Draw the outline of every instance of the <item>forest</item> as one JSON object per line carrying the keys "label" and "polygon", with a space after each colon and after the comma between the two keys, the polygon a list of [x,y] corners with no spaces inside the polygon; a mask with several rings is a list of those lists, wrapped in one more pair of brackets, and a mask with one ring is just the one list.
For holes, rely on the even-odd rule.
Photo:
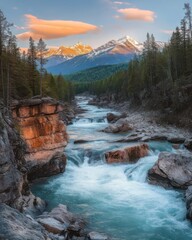
{"label": "forest", "polygon": [[132,103],[139,105],[146,105],[151,108],[159,108],[161,109],[170,108],[176,111],[181,110],[191,105],[192,97],[192,21],[191,8],[189,3],[184,4],[184,17],[181,21],[180,26],[176,28],[172,35],[170,40],[161,51],[157,48],[153,34],[147,34],[147,38],[144,44],[144,48],[143,52],[140,56],[136,56],[128,65],[127,70],[120,71],[112,75],[111,77],[87,84],[82,84],[77,86],[77,90],[80,92],[87,90],[98,96],[108,96],[110,100],[112,96],[117,101],[131,100]]}
{"label": "forest", "polygon": [[73,99],[74,95],[74,89],[71,83],[64,80],[63,76],[53,76],[45,71],[44,66],[47,60],[43,57],[46,50],[46,43],[40,38],[37,45],[34,40],[30,37],[29,42],[29,47],[27,52],[21,53],[17,43],[16,37],[11,33],[11,28],[14,24],[9,23],[1,10],[0,11],[0,99],[3,99],[4,104],[8,107],[10,106],[12,99],[19,99],[28,98],[36,96],[50,96],[60,100],[64,100],[69,101]]}

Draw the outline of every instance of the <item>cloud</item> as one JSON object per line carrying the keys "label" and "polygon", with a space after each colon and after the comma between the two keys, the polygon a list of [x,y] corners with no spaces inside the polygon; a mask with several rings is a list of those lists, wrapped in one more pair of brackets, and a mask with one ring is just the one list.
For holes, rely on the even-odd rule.
{"label": "cloud", "polygon": [[161,30],[161,32],[166,34],[170,35],[175,31],[171,30]]}
{"label": "cloud", "polygon": [[116,11],[121,14],[122,14],[122,17],[127,20],[129,21],[136,20],[140,21],[153,22],[155,18],[155,13],[152,11],[148,10],[144,10],[136,8],[126,8],[124,9],[120,9]]}
{"label": "cloud", "polygon": [[119,5],[131,5],[131,3],[127,2],[118,1],[114,1],[113,3]]}
{"label": "cloud", "polygon": [[52,39],[56,39],[73,35],[85,34],[91,31],[95,31],[99,29],[98,28],[97,26],[82,22],[78,21],[74,21],[54,20],[47,20],[39,19],[36,17],[32,15],[24,15],[27,19],[27,29],[28,31],[17,35],[17,38],[21,40],[28,40],[30,36],[31,37],[35,40],[42,38],[47,40]]}

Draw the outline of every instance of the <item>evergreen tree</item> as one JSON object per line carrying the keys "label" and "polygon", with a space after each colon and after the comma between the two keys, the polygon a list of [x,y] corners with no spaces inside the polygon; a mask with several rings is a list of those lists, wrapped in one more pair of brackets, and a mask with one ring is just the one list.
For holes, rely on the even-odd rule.
{"label": "evergreen tree", "polygon": [[42,92],[42,85],[43,73],[45,72],[44,65],[46,64],[47,60],[48,59],[45,59],[44,55],[46,51],[47,51],[45,42],[41,39],[43,38],[40,38],[37,46],[38,59],[40,66],[40,72],[41,76],[40,83],[40,93],[41,97],[43,93]]}
{"label": "evergreen tree", "polygon": [[33,40],[31,36],[29,39],[28,60],[29,68],[29,75],[28,75],[30,86],[32,90],[33,95],[34,97],[37,93],[37,83],[38,85],[37,78],[37,66],[36,62],[37,58],[37,52],[34,40]]}

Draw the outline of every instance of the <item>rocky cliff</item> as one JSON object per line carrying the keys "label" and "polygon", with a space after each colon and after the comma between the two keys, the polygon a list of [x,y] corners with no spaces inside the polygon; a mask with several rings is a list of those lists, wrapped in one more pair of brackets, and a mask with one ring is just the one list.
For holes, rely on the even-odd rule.
{"label": "rocky cliff", "polygon": [[28,190],[28,185],[26,179],[26,170],[23,164],[24,159],[22,153],[23,145],[21,140],[14,129],[8,117],[0,110],[0,203],[6,203],[12,205],[16,199],[20,197],[22,193],[25,194]]}
{"label": "rocky cliff", "polygon": [[12,114],[16,125],[21,137],[24,141],[26,145],[26,148],[24,156],[27,163],[26,165],[28,169],[28,179],[31,180],[42,177],[47,177],[64,171],[66,163],[66,158],[63,152],[68,140],[65,123],[60,119],[60,115],[64,110],[64,106],[55,100],[51,98],[42,98],[40,99],[32,99],[20,101],[15,101],[12,107]]}

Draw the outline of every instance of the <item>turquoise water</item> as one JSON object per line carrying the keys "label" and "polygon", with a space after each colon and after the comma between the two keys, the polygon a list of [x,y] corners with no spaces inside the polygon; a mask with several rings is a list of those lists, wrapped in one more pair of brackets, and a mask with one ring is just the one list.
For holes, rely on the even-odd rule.
{"label": "turquoise water", "polygon": [[[76,119],[72,125],[68,126],[68,132],[70,136],[70,142],[66,149],[66,154],[68,158],[67,168],[65,173],[48,179],[32,186],[33,193],[47,200],[49,204],[48,208],[51,209],[60,203],[68,205],[69,209],[73,212],[81,214],[88,221],[88,227],[97,231],[106,233],[114,239],[119,240],[187,240],[192,239],[192,228],[190,222],[185,220],[186,210],[183,198],[183,193],[171,190],[166,190],[160,187],[149,185],[146,180],[147,172],[153,165],[157,159],[160,151],[174,151],[169,143],[165,142],[150,142],[151,151],[150,156],[140,159],[136,164],[124,165],[126,164],[108,165],[104,163],[103,155],[106,151],[123,147],[132,144],[113,143],[113,140],[117,139],[124,134],[107,134],[99,131],[108,125],[105,119],[106,113],[111,110],[87,105],[87,99],[80,97],[79,102],[82,107],[88,110],[86,113],[82,114]],[[72,144],[77,139],[89,140],[89,142],[82,144]]]}

